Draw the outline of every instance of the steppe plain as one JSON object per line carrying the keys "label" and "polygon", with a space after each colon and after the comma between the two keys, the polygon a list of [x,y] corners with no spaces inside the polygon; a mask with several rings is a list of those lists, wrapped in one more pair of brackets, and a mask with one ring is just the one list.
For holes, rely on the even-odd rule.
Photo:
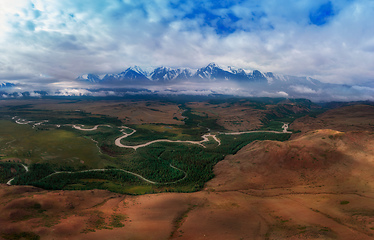
{"label": "steppe plain", "polygon": [[[236,101],[230,102],[190,102],[185,104],[192,114],[214,119],[225,131],[246,131],[269,127],[279,127],[279,122],[288,118],[293,133],[289,141],[253,141],[232,155],[228,155],[214,166],[214,177],[197,192],[158,192],[142,195],[130,195],[95,189],[82,191],[46,190],[32,186],[0,185],[0,238],[5,239],[374,239],[374,107],[370,105],[356,104],[320,111],[319,107],[285,101],[269,102],[258,104],[248,100]],[[124,124],[147,126],[155,123],[184,125],[183,111],[178,103],[151,101],[100,101],[50,101],[34,100],[24,101],[1,101],[1,107],[8,107],[31,104],[33,108],[48,110],[77,110],[116,117]],[[279,119],[278,123],[272,125],[271,119]]]}

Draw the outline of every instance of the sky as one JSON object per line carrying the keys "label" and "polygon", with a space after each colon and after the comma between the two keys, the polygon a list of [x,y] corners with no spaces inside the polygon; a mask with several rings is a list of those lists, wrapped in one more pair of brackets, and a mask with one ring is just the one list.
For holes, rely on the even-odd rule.
{"label": "sky", "polygon": [[199,68],[213,62],[221,65],[298,76],[309,76],[326,83],[353,84],[359,85],[374,82],[374,0],[238,0],[234,1],[214,0],[66,0],[0,0],[0,82],[39,83],[59,86],[72,81],[78,76],[88,73],[104,74],[121,72],[128,67],[136,65],[146,68],[161,66]]}

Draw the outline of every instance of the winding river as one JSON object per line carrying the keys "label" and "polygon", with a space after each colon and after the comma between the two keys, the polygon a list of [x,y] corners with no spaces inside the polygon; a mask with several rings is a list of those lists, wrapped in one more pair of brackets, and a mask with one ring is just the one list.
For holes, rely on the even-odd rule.
{"label": "winding river", "polygon": [[[136,150],[139,148],[145,147],[158,142],[164,142],[181,143],[194,144],[199,145],[205,148],[207,147],[202,143],[208,142],[210,137],[217,142],[219,147],[221,145],[221,141],[216,135],[211,133],[203,135],[201,141],[188,141],[176,140],[160,139],[151,141],[143,144],[135,145],[125,145],[121,143],[121,140],[130,136],[134,134],[136,130],[125,126],[121,126],[121,132],[124,134],[116,139],[115,140],[115,145],[122,148],[127,148]],[[57,174],[66,173],[70,174],[77,173],[87,172],[102,171],[108,171],[112,170],[121,171],[135,176],[150,184],[169,184],[176,183],[183,180],[187,177],[187,173],[184,171],[170,164],[170,167],[184,173],[184,177],[178,180],[173,182],[161,183],[149,180],[142,176],[136,173],[129,171],[121,169],[97,169],[85,170],[76,172],[62,171],[55,172],[41,179],[42,180]],[[282,127],[284,131],[255,131],[235,132],[223,133],[219,132],[218,134],[223,135],[237,135],[251,133],[275,133],[279,134],[286,133],[293,133],[288,130],[288,124],[284,123]],[[84,125],[73,125],[69,124],[73,128],[82,131],[92,131],[97,130],[99,126],[106,127],[113,127],[110,125],[96,125],[91,128],[85,128]],[[36,123],[32,126],[41,125],[49,120],[45,120],[41,122],[26,121],[26,120],[15,117],[11,118],[18,124],[22,124]],[[14,179],[14,177],[7,182],[7,185],[11,185],[11,184]],[[28,167],[22,164],[27,173],[29,171]],[[127,129],[131,130],[131,133],[126,133],[125,130]],[[57,125],[58,128],[62,125]]]}
{"label": "winding river", "polygon": [[[10,186],[12,182],[15,178],[15,177],[11,179],[6,183],[6,184]],[[29,169],[26,165],[22,164],[21,164],[24,168],[27,173],[29,170]]]}
{"label": "winding river", "polygon": [[[130,148],[135,150],[142,147],[145,147],[154,143],[161,142],[185,143],[196,144],[206,148],[203,144],[204,142],[208,142],[209,141],[209,137],[212,137],[218,144],[218,146],[222,144],[219,138],[214,134],[209,133],[202,136],[203,140],[199,141],[188,141],[176,140],[160,139],[151,141],[143,144],[137,145],[125,145],[121,143],[121,140],[135,133],[136,131],[135,129],[127,128],[129,127],[125,127],[123,128],[131,129],[133,131],[130,133],[124,133],[123,131],[124,136],[118,137],[115,141],[115,145],[119,147],[126,148]],[[284,131],[260,131],[262,130],[256,131],[235,132],[225,133],[220,133],[218,134],[225,135],[238,135],[250,133],[275,133],[279,134],[288,133],[293,133],[289,131],[288,130],[288,124],[284,123],[282,127]],[[95,126],[96,128],[97,130],[97,126]]]}

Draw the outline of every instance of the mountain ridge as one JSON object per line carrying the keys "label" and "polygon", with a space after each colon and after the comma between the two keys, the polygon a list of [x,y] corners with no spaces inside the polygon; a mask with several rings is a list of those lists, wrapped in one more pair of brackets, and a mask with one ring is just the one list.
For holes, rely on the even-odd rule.
{"label": "mountain ridge", "polygon": [[15,84],[7,82],[0,82],[0,88],[10,88],[15,86]]}
{"label": "mountain ridge", "polygon": [[184,80],[202,80],[215,81],[220,80],[243,81],[269,81],[269,78],[276,78],[275,74],[270,72],[266,73],[263,73],[258,70],[254,70],[249,72],[241,68],[236,69],[230,66],[225,69],[215,63],[211,63],[204,67],[194,70],[187,68],[172,68],[163,66],[155,68],[149,73],[137,66],[127,68],[125,71],[116,74],[112,73],[108,73],[101,79],[99,75],[91,73],[77,77],[76,80],[94,83],[105,83],[117,81],[118,82],[147,81],[163,83]]}
{"label": "mountain ridge", "polygon": [[99,78],[97,75],[89,74],[84,77],[78,77],[77,80],[84,84],[88,88],[94,87],[105,88],[116,86],[116,88],[127,87],[136,87],[147,88],[156,93],[163,94],[185,94],[196,95],[203,94],[207,95],[212,94],[220,94],[238,96],[254,96],[304,98],[311,99],[314,101],[346,101],[369,100],[373,99],[372,94],[374,88],[369,85],[367,87],[352,85],[322,82],[309,76],[297,76],[277,74],[272,72],[263,72],[259,70],[249,70],[232,66],[222,67],[215,63],[211,63],[206,66],[197,69],[183,68],[173,68],[164,66],[158,67],[147,72],[136,66],[128,68],[123,72],[118,74],[106,74],[103,78]]}
{"label": "mountain ridge", "polygon": [[325,83],[313,78],[309,77],[276,74],[272,72],[264,72],[257,70],[249,70],[231,66],[223,67],[211,62],[207,66],[196,69],[186,68],[175,68],[164,66],[145,70],[137,66],[130,67],[119,73],[90,73],[75,78],[75,83],[67,88],[57,88],[48,86],[33,86],[19,83],[15,84],[3,83],[0,87],[2,97],[33,96],[123,96],[127,94],[181,95],[200,96],[213,96],[217,95],[251,97],[272,97],[295,98],[306,98],[316,102],[343,101],[363,101],[367,100],[374,101],[374,85],[352,85],[332,83]]}

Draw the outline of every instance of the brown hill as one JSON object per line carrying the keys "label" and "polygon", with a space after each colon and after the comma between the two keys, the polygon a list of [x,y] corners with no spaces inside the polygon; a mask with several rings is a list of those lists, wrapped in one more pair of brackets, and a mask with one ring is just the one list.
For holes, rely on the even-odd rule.
{"label": "brown hill", "polygon": [[[207,184],[207,190],[218,192],[239,192],[247,194],[252,197],[256,196],[260,198],[257,206],[259,214],[272,223],[265,213],[279,218],[288,223],[269,225],[268,236],[273,236],[268,239],[283,239],[289,237],[293,239],[365,239],[372,235],[374,220],[374,190],[374,132],[340,132],[332,130],[318,130],[304,134],[293,140],[285,142],[266,141],[260,142],[253,142],[242,149],[235,155],[227,157],[216,165],[215,170],[216,177]],[[316,236],[310,226],[320,226],[325,224],[333,235]],[[347,232],[358,231],[364,233],[367,237],[356,235],[342,235],[342,231],[347,231],[346,227],[351,229]],[[297,229],[301,229],[305,223],[309,230],[303,235]],[[327,218],[333,221],[328,224]]]}
{"label": "brown hill", "polygon": [[258,142],[254,142],[241,149],[236,155],[228,156],[225,160],[218,163],[215,168],[215,172],[217,177],[208,183],[208,187],[213,187],[218,190],[265,189],[293,187],[303,185],[311,187],[323,185],[329,188],[339,188],[347,190],[348,185],[357,189],[364,190],[368,190],[372,189],[374,183],[368,181],[374,177],[374,172],[369,171],[369,169],[374,170],[374,133],[370,132],[342,132],[331,130],[317,130],[305,134],[293,140],[285,142],[266,141]]}
{"label": "brown hill", "polygon": [[192,109],[192,113],[201,116],[208,116],[217,119],[217,124],[218,124],[228,130],[233,131],[243,131],[254,130],[260,128],[264,125],[264,122],[268,122],[270,119],[288,116],[291,114],[303,113],[307,113],[311,111],[311,109],[316,109],[319,107],[307,100],[296,103],[289,100],[275,103],[273,102],[260,102],[247,100],[243,99],[244,100],[238,100],[231,102],[223,102],[219,103],[209,102],[192,102],[185,104]]}
{"label": "brown hill", "polygon": [[215,168],[216,177],[206,184],[206,190],[194,193],[168,193],[137,196],[127,196],[100,190],[88,191],[47,191],[30,187],[0,185],[0,238],[5,239],[35,239],[39,236],[43,239],[238,239],[373,239],[374,225],[374,134],[370,132],[340,132],[332,130],[319,130],[304,134],[296,139],[286,142],[266,141],[253,143],[245,147],[236,154],[218,163]]}
{"label": "brown hill", "polygon": [[315,117],[306,116],[295,120],[289,127],[294,130],[298,130],[302,132],[307,132],[312,130],[323,129],[331,129],[339,131],[374,131],[374,106],[368,105],[352,105],[326,111],[326,112]]}

